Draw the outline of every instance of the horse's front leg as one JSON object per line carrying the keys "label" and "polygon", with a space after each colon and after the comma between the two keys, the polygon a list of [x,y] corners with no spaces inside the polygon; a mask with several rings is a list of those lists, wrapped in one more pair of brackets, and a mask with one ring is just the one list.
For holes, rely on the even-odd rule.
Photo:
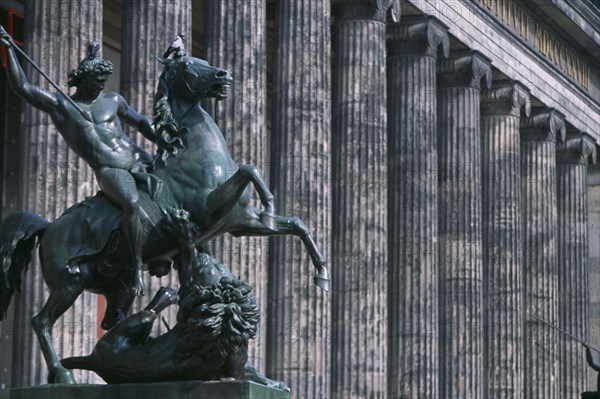
{"label": "horse's front leg", "polygon": [[214,220],[219,220],[232,210],[248,185],[252,182],[265,209],[260,215],[263,226],[274,230],[276,223],[272,218],[276,212],[273,203],[274,196],[270,191],[255,165],[242,165],[236,172],[236,173],[223,184],[211,192],[206,199],[206,204],[208,212],[212,215]]}
{"label": "horse's front leg", "polygon": [[247,210],[250,217],[228,231],[235,236],[262,236],[285,235],[294,235],[300,238],[305,246],[313,263],[318,273],[314,278],[315,284],[326,291],[330,291],[330,280],[327,268],[325,267],[326,261],[325,257],[321,254],[308,228],[300,218],[276,215],[272,215],[270,218],[274,223],[273,229],[264,225],[261,217],[259,220],[259,210],[253,207],[249,206]]}

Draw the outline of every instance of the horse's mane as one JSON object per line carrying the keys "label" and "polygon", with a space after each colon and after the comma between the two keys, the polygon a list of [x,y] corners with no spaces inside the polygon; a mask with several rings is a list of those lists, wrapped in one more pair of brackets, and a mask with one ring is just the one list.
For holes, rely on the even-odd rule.
{"label": "horse's mane", "polygon": [[185,294],[180,304],[177,327],[180,333],[177,342],[177,352],[180,357],[181,365],[190,365],[199,361],[204,362],[209,362],[217,368],[221,367],[230,355],[246,350],[249,339],[255,338],[260,317],[258,307],[255,296],[251,293],[252,288],[242,281],[236,278],[222,277],[220,282],[209,288],[202,288],[194,285],[189,292]]}
{"label": "horse's mane", "polygon": [[154,158],[153,163],[154,168],[160,167],[166,165],[169,157],[176,156],[179,150],[184,148],[183,142],[181,138],[187,131],[187,127],[180,127],[172,114],[171,107],[168,101],[171,86],[176,73],[173,67],[177,60],[166,59],[161,61],[166,67],[160,76],[153,109],[153,123],[157,140],[158,149]]}

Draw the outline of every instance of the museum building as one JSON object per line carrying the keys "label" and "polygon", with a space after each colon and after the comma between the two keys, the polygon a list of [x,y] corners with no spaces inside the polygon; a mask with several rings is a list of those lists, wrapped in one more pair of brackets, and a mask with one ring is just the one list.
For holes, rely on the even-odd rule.
{"label": "museum building", "polygon": [[[259,334],[249,351],[252,362],[269,377],[287,381],[295,398],[577,398],[582,391],[596,390],[596,376],[586,363],[584,347],[552,326],[600,348],[600,167],[595,165],[600,134],[600,4],[589,0],[0,0],[0,22],[29,56],[66,92],[68,71],[77,66],[91,40],[103,41],[102,56],[116,65],[105,90],[120,92],[135,110],[151,118],[154,93],[162,67],[157,61],[178,33],[185,33],[188,53],[231,71],[236,81],[227,100],[203,104],[223,131],[235,161],[259,165],[274,194],[278,213],[303,218],[328,258],[333,292],[322,292],[312,283],[313,265],[297,238],[222,238],[213,243],[213,254],[254,287],[263,314]],[[52,220],[98,189],[90,168],[65,145],[48,116],[23,103],[10,92],[4,71],[0,74],[1,218],[22,209]],[[8,398],[10,388],[45,383],[47,370],[30,322],[47,297],[39,262],[33,261],[5,321],[0,324],[0,399]],[[86,292],[53,329],[53,342],[61,357],[89,354],[99,336],[105,301]],[[148,294],[136,302],[136,309],[146,304],[160,285],[178,286],[174,273],[161,279],[147,277]],[[23,63],[31,83],[51,89],[38,73]],[[78,382],[100,383],[92,372],[77,372]],[[176,323],[176,308],[165,313],[166,325]],[[139,133],[130,132],[139,143],[152,150]]]}

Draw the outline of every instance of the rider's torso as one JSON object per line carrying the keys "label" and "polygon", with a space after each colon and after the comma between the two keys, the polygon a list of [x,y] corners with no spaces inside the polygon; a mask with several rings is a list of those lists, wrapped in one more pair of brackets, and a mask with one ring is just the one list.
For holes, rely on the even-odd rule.
{"label": "rider's torso", "polygon": [[91,115],[93,122],[88,121],[71,105],[65,102],[62,108],[64,119],[55,118],[55,124],[70,148],[86,161],[94,170],[103,167],[111,167],[123,169],[128,169],[135,161],[131,145],[124,132],[118,116],[118,101],[115,94],[109,94],[101,93],[97,99],[89,104],[78,102],[79,107]]}

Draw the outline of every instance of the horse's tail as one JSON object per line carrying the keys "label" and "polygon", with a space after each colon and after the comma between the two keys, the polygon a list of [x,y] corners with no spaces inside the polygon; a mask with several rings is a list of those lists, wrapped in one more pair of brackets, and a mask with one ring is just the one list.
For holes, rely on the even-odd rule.
{"label": "horse's tail", "polygon": [[22,212],[16,212],[7,217],[0,225],[0,321],[5,318],[10,302],[15,290],[20,290],[22,276],[27,270],[37,238],[42,236],[50,223],[43,218],[32,213]]}

